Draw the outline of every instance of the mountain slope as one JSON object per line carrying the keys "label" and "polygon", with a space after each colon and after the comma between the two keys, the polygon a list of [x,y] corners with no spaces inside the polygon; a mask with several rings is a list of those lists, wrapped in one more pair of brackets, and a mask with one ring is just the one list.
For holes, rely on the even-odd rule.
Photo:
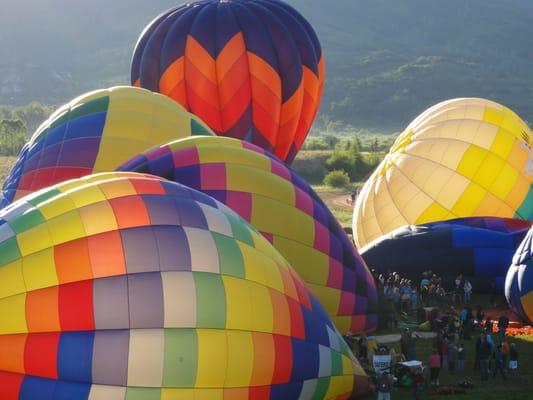
{"label": "mountain slope", "polygon": [[[291,0],[292,4],[311,21],[318,33],[325,51],[328,73],[324,100],[321,111],[334,119],[359,127],[393,130],[400,129],[426,107],[446,98],[465,96],[487,97],[506,104],[527,119],[533,120],[533,52],[530,47],[533,34],[533,6],[529,0],[446,0],[334,0],[328,3],[321,0]],[[145,25],[160,12],[178,3],[171,0],[137,0],[76,2],[65,0],[28,0],[22,3],[12,0],[4,0],[0,20],[0,103],[21,105],[35,99],[48,104],[60,104],[85,91],[115,84],[128,84],[130,54],[137,38]]]}

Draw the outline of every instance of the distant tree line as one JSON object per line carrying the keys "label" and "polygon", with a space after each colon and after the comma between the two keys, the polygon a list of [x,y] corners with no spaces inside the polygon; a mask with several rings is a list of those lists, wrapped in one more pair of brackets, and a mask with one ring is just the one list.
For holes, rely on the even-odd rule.
{"label": "distant tree line", "polygon": [[345,187],[353,183],[365,181],[381,161],[395,139],[395,135],[375,134],[366,134],[362,135],[350,134],[339,135],[331,134],[313,135],[307,139],[303,148],[307,151],[295,162],[294,167],[303,177],[314,184],[322,183],[329,186],[338,187]]}

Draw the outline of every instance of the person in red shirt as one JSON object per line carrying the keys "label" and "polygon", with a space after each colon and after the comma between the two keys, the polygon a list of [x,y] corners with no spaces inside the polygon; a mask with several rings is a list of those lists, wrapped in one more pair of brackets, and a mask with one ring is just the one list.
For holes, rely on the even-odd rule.
{"label": "person in red shirt", "polygon": [[437,386],[439,385],[439,377],[441,366],[441,358],[437,349],[433,349],[432,353],[429,357],[428,364],[429,362],[431,384]]}

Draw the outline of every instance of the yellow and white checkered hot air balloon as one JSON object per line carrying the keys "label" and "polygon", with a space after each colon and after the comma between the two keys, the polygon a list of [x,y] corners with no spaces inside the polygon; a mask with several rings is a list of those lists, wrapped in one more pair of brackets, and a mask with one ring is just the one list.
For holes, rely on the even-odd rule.
{"label": "yellow and white checkered hot air balloon", "polygon": [[533,219],[533,147],[533,135],[527,124],[510,109],[492,101],[478,98],[460,98],[442,102],[428,109],[415,119],[397,139],[385,158],[365,184],[356,202],[353,217],[354,238],[357,245],[362,247],[379,237],[399,227],[409,224],[420,224],[460,217],[481,216],[511,217],[525,219]]}

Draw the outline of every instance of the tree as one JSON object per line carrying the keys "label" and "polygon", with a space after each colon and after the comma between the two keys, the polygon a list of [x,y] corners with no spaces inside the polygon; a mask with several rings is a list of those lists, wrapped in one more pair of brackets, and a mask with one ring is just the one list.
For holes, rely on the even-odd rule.
{"label": "tree", "polygon": [[375,152],[374,153],[379,151],[379,143],[377,138],[375,138],[372,143],[370,148],[371,152]]}
{"label": "tree", "polygon": [[324,180],[324,184],[336,188],[341,188],[345,187],[349,184],[350,180],[348,175],[345,171],[339,170],[335,170],[330,172],[325,176]]}
{"label": "tree", "polygon": [[7,156],[15,156],[19,153],[25,142],[26,128],[22,120],[4,119],[0,121],[0,155]]}
{"label": "tree", "polygon": [[361,150],[360,143],[359,143],[357,138],[354,139],[354,140],[350,142],[350,146],[348,150],[353,154],[355,155],[359,154]]}
{"label": "tree", "polygon": [[359,136],[356,136],[355,140],[358,148],[359,150],[360,151],[361,151],[363,147],[360,139]]}
{"label": "tree", "polygon": [[351,153],[344,151],[335,151],[326,161],[326,166],[330,171],[337,170],[343,170],[349,174],[352,172],[354,165],[354,157]]}
{"label": "tree", "polygon": [[48,116],[52,113],[53,109],[52,107],[44,105],[38,102],[32,102],[24,106],[15,108],[12,113],[12,118],[22,120],[25,124],[27,128],[28,132],[34,132],[39,125],[48,118]]}
{"label": "tree", "polygon": [[323,140],[329,149],[334,149],[338,143],[340,139],[336,136],[334,135],[328,134],[323,136]]}

